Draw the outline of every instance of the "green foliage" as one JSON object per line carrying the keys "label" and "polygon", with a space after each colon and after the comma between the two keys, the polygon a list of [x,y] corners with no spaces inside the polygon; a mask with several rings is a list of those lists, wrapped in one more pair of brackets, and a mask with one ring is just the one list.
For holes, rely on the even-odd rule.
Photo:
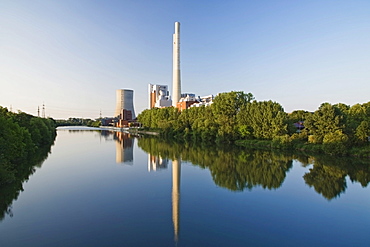
{"label": "green foliage", "polygon": [[368,121],[362,121],[358,127],[356,129],[355,134],[359,141],[363,143],[366,142],[368,142],[368,138],[370,135],[370,126]]}
{"label": "green foliage", "polygon": [[[324,102],[314,113],[301,110],[294,111],[290,114],[285,113],[283,108],[279,103],[271,101],[255,101],[252,93],[233,92],[221,93],[216,96],[212,105],[207,107],[192,107],[181,112],[174,108],[166,108],[145,110],[137,117],[144,127],[161,132],[164,136],[188,140],[192,139],[205,141],[229,143],[239,140],[268,140],[273,142],[268,146],[275,148],[289,148],[310,150],[335,155],[344,155],[348,153],[350,148],[354,148],[368,143],[368,138],[370,134],[369,124],[370,118],[370,102],[363,104],[357,104],[351,107],[341,103],[333,105]],[[294,124],[301,120],[305,128],[298,132]]]}
{"label": "green foliage", "polygon": [[284,111],[281,105],[275,102],[270,101],[266,101],[260,102],[254,101],[249,104],[245,105],[240,111],[237,116],[239,127],[239,131],[240,135],[251,138],[272,140],[274,137],[284,135],[287,133],[287,115]]}
{"label": "green foliage", "polygon": [[328,103],[323,103],[319,108],[314,114],[308,115],[306,120],[304,124],[307,129],[312,136],[309,137],[309,142],[317,144],[323,143],[324,136],[329,133],[333,133],[338,130],[342,130],[344,126],[343,120],[343,116],[338,108],[335,107]]}
{"label": "green foliage", "polygon": [[329,154],[336,155],[343,155],[347,154],[347,149],[346,145],[349,137],[340,130],[336,130],[335,132],[329,133],[324,136],[323,143],[324,151]]}
{"label": "green foliage", "polygon": [[55,123],[56,126],[83,126],[96,127],[100,127],[101,125],[101,118],[94,120],[90,119],[78,118],[70,118],[66,120],[56,120]]}
{"label": "green foliage", "polygon": [[250,101],[254,99],[253,95],[250,93],[244,94],[246,93],[239,91],[240,92],[233,91],[226,93],[221,93],[216,96],[212,105],[211,106],[212,112],[215,119],[216,124],[218,124],[218,131],[217,135],[223,140],[231,139],[232,140],[236,138],[238,133],[237,130],[237,115]]}
{"label": "green foliage", "polygon": [[17,114],[9,112],[6,108],[0,107],[0,185],[2,184],[11,183],[16,180],[18,175],[22,169],[27,169],[24,166],[37,151],[43,147],[51,145],[55,139],[56,133],[54,121],[51,119],[38,118],[22,112]]}
{"label": "green foliage", "polygon": [[306,119],[311,113],[307,111],[301,110],[297,110],[287,115],[288,128],[287,129],[289,134],[292,135],[296,133],[297,133],[297,129],[294,125],[295,123],[300,122],[304,122]]}

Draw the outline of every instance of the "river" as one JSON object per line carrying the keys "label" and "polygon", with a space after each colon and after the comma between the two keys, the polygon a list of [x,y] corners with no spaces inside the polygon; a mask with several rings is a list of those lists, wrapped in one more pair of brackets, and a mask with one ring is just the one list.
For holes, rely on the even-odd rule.
{"label": "river", "polygon": [[351,159],[299,156],[267,151],[255,151],[229,147],[218,148],[199,145],[169,143],[151,138],[137,137],[124,133],[75,128],[60,128],[54,145],[48,157],[41,165],[37,166],[27,182],[23,183],[23,189],[8,206],[0,225],[0,246],[368,246],[370,223],[370,170],[369,162]]}

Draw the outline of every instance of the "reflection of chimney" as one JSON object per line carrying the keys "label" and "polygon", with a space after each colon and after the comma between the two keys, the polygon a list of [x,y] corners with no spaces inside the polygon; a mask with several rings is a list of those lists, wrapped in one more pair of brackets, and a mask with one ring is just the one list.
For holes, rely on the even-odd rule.
{"label": "reflection of chimney", "polygon": [[180,187],[181,167],[181,161],[182,160],[178,159],[172,161],[172,215],[174,230],[174,236],[176,243],[178,240],[179,231],[180,215]]}

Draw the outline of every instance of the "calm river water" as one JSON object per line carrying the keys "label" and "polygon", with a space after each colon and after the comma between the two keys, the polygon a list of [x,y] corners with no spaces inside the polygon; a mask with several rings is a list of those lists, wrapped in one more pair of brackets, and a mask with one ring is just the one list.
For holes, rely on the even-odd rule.
{"label": "calm river water", "polygon": [[58,129],[58,136],[49,156],[23,186],[23,190],[8,208],[7,212],[0,223],[0,246],[370,246],[370,192],[368,184],[370,180],[369,163],[352,160],[292,156],[264,151],[249,151],[237,148],[218,148],[175,144],[157,141],[151,138],[137,138],[118,132],[96,131],[80,131],[69,128]]}

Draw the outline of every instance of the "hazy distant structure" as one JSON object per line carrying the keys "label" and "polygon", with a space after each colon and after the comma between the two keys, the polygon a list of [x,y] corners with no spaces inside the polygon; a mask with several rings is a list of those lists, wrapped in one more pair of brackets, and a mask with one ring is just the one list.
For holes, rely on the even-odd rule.
{"label": "hazy distant structure", "polygon": [[175,22],[175,32],[173,35],[173,85],[172,90],[173,88],[172,101],[172,105],[177,108],[177,103],[179,102],[181,95],[181,83],[180,62],[180,24],[179,22]]}
{"label": "hazy distant structure", "polygon": [[149,109],[156,107],[159,108],[165,107],[169,107],[172,105],[172,101],[169,95],[168,86],[166,85],[157,85],[149,84],[148,88],[149,98]]}
{"label": "hazy distant structure", "polygon": [[[135,116],[133,101],[133,92],[135,91],[128,89],[119,89],[117,90],[116,91],[116,104],[115,117],[120,116],[121,113],[122,115],[122,112],[125,112],[125,114],[130,113],[132,114],[127,114],[132,116],[132,120],[133,119],[137,118]],[[129,120],[131,119],[126,119]]]}

